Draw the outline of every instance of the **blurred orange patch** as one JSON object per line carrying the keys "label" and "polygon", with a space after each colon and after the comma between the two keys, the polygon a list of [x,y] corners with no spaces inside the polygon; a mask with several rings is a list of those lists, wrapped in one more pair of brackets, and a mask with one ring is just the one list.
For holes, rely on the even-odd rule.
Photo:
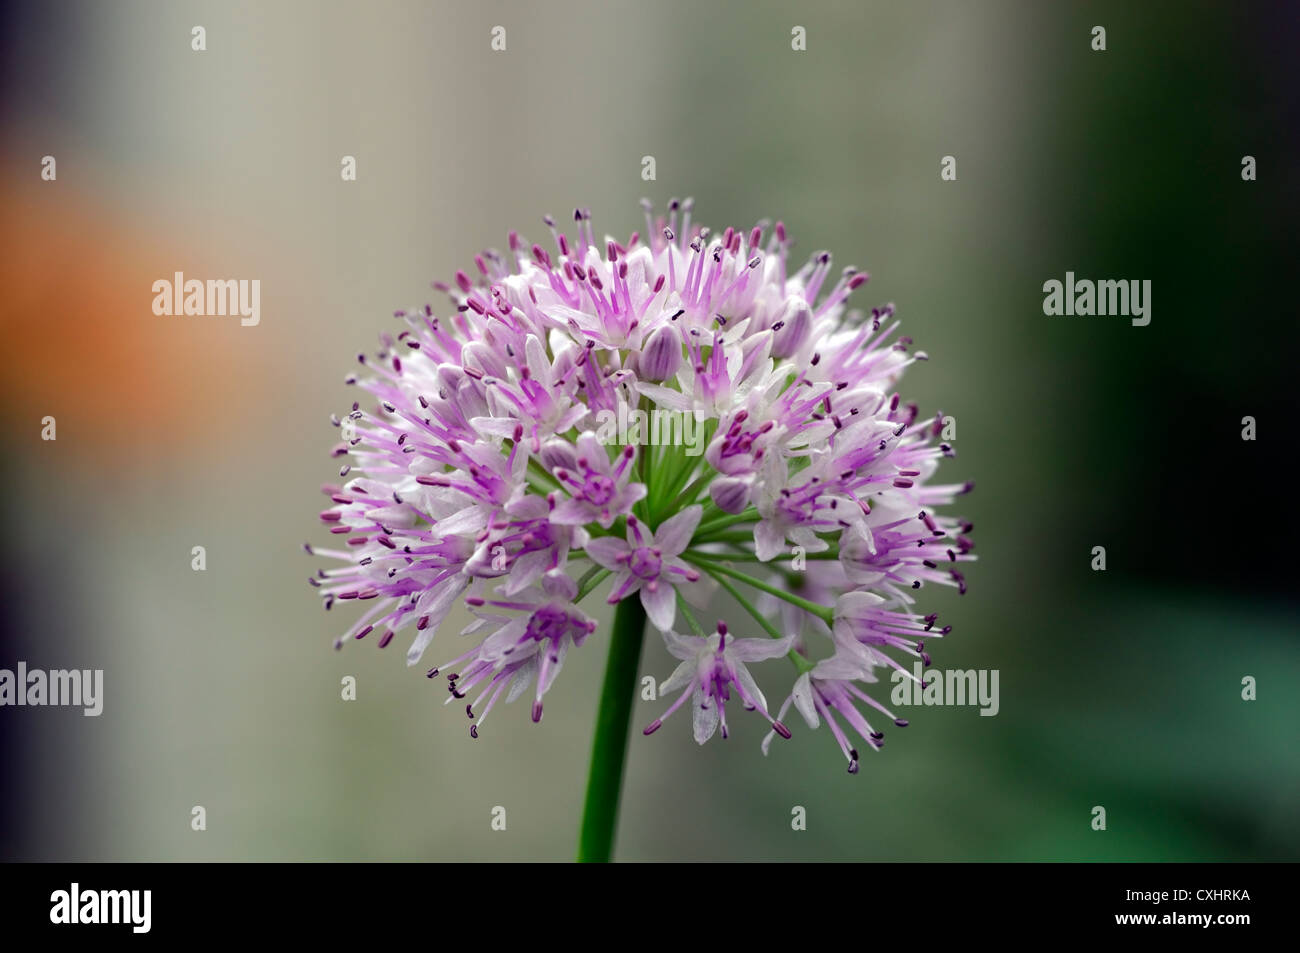
{"label": "blurred orange patch", "polygon": [[146,234],[136,225],[115,221],[110,207],[61,180],[43,182],[36,165],[7,163],[0,177],[0,328],[8,357],[0,385],[12,435],[23,445],[40,441],[41,419],[48,414],[56,417],[60,450],[110,461],[105,449],[201,452],[204,443],[217,453],[221,436],[231,434],[256,397],[256,380],[240,374],[240,355],[253,342],[237,339],[257,329],[240,329],[238,318],[184,319],[153,316],[151,282],[193,261],[184,257],[185,236]]}

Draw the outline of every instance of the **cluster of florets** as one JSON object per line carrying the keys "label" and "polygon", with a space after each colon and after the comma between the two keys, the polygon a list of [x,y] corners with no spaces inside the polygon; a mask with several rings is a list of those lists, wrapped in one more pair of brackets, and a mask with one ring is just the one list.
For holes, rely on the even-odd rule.
{"label": "cluster of florets", "polygon": [[[657,220],[647,206],[645,234],[597,242],[586,210],[575,212],[572,238],[547,219],[553,251],[510,233],[507,252],[485,251],[451,284],[435,284],[455,305],[444,317],[430,307],[396,314],[407,326],[348,380],[372,395],[339,421],[342,483],[324,488],[332,503],[320,516],[342,545],[308,550],[341,563],[312,577],[328,608],[341,600],[367,603],[361,616],[337,642],[372,638],[384,647],[398,633],[410,633],[407,663],[417,665],[454,606],[467,607],[474,620],[461,634],[469,646],[427,675],[445,675],[451,699],[465,700],[473,737],[495,705],[531,691],[534,722],[570,648],[582,646],[597,626],[579,604],[594,592],[612,603],[637,598],[679,665],[661,688],[681,693],[663,717],[689,701],[697,742],[728,732],[724,704],[733,697],[771,722],[769,737],[791,735],[781,720],[792,704],[812,728],[825,719],[855,773],[859,754],[845,727],[875,750],[883,740],[867,712],[906,725],[863,689],[889,668],[915,678],[899,657],[929,661],[924,642],[950,631],[913,609],[916,590],[931,582],[966,588],[958,565],[971,559],[970,526],[938,511],[970,485],[929,483],[950,445],[940,441],[942,417],[924,418],[893,389],[908,364],[926,358],[897,329],[892,306],[849,312],[845,301],[869,276],[849,267],[832,283],[831,255],[819,252],[793,274],[786,270],[790,245],[782,223],[716,233],[692,224],[690,203],[673,202]],[[747,665],[780,655],[794,662],[796,679],[786,703],[773,715]],[[706,633],[692,610],[725,593],[735,612],[730,624],[755,636],[738,639],[722,621]]]}

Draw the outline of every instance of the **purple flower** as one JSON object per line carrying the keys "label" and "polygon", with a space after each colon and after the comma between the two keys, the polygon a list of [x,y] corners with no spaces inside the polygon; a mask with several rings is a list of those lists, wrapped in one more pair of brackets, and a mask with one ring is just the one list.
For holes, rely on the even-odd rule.
{"label": "purple flower", "polygon": [[[559,673],[570,645],[580,646],[597,624],[572,604],[578,588],[568,576],[559,573],[547,575],[542,586],[530,588],[511,599],[470,599],[480,620],[466,630],[465,635],[486,627],[494,630],[480,645],[427,673],[431,679],[447,668],[468,667],[447,673],[450,702],[481,686],[480,695],[466,706],[466,713],[478,723],[470,729],[475,738],[486,716],[504,692],[507,703],[514,700],[535,680],[532,720],[539,723],[543,712],[543,698]],[[510,617],[503,612],[519,613]]]}
{"label": "purple flower", "polygon": [[700,745],[708,741],[720,727],[723,739],[729,736],[723,704],[730,699],[733,686],[743,707],[758,712],[771,723],[774,731],[786,738],[791,737],[787,728],[768,713],[766,699],[745,664],[777,658],[787,653],[794,638],[790,636],[778,640],[729,638],[726,623],[720,621],[716,632],[706,638],[682,636],[670,631],[663,633],[668,651],[682,662],[660,687],[660,694],[685,689],[660,719],[656,719],[643,730],[645,735],[651,734],[690,697],[692,705],[694,738]]}
{"label": "purple flower", "polygon": [[635,503],[647,494],[643,483],[629,483],[632,471],[630,465],[636,450],[629,445],[618,455],[617,462],[612,463],[594,433],[586,432],[577,439],[578,454],[572,467],[556,467],[553,472],[555,477],[564,484],[570,496],[554,505],[550,515],[551,521],[563,525],[579,525],[595,522],[607,530],[616,517],[628,514]]}
{"label": "purple flower", "polygon": [[[868,665],[858,656],[838,654],[822,660],[796,679],[792,692],[779,711],[778,718],[784,718],[792,703],[811,729],[816,729],[824,718],[832,734],[848,761],[848,773],[857,774],[859,770],[859,754],[838,723],[836,715],[843,719],[863,740],[871,750],[878,751],[883,745],[884,733],[873,728],[857,706],[861,703],[876,709],[889,718],[899,727],[906,727],[908,722],[895,716],[857,686],[856,682],[873,683],[878,681]],[[765,755],[776,732],[769,732],[761,745]]]}
{"label": "purple flower", "polygon": [[[929,659],[926,643],[951,631],[914,607],[929,583],[967,590],[962,564],[973,561],[972,525],[946,512],[971,484],[935,482],[954,448],[942,440],[943,416],[925,417],[896,390],[906,369],[927,356],[898,331],[893,305],[851,311],[847,301],[869,278],[854,267],[834,273],[829,252],[794,263],[782,222],[713,231],[692,220],[693,202],[673,200],[663,216],[647,206],[644,232],[598,241],[587,210],[576,209],[568,231],[547,216],[547,248],[510,232],[505,250],[484,250],[450,281],[434,284],[451,302],[395,312],[399,325],[346,381],[365,393],[335,423],[339,481],[323,488],[330,502],[319,518],[336,544],[307,550],[333,564],[310,577],[327,608],[356,602],[361,612],[334,644],[367,639],[384,647],[400,634],[409,639],[407,663],[415,666],[447,622],[473,615],[457,658],[439,668],[477,728],[496,704],[532,691],[535,721],[569,650],[584,644],[597,625],[579,605],[603,598],[640,624],[635,598],[680,664],[662,688],[682,692],[664,717],[691,699],[697,741],[726,730],[723,704],[733,696],[789,734],[772,715],[747,665],[788,654],[799,674],[789,700],[812,726],[825,719],[854,768],[858,759],[841,726],[879,747],[863,708],[879,708],[861,689],[885,666],[913,677],[900,660]],[[711,595],[765,637],[733,639],[724,621],[707,638],[687,606]],[[608,420],[638,420],[612,439]]]}
{"label": "purple flower", "polygon": [[932,632],[938,615],[917,618],[916,614],[891,608],[887,599],[875,593],[855,589],[840,596],[835,607],[832,635],[837,648],[861,659],[867,664],[886,664],[909,676],[907,669],[895,659],[880,650],[890,648],[921,660],[928,666],[931,660],[924,648],[924,638],[939,638],[952,630],[949,626]]}
{"label": "purple flower", "polygon": [[676,584],[683,581],[695,582],[701,575],[678,557],[687,547],[701,517],[702,507],[695,505],[680,512],[662,524],[652,533],[644,529],[634,515],[627,518],[627,541],[611,537],[598,537],[587,542],[586,553],[598,564],[614,572],[608,603],[614,604],[639,591],[641,601],[651,622],[661,631],[671,629],[676,617]]}

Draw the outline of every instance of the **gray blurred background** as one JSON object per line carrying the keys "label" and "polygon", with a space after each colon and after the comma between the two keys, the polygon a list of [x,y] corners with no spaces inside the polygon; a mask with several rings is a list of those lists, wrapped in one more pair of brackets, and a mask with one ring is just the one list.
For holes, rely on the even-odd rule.
{"label": "gray blurred background", "polygon": [[[695,196],[697,217],[716,228],[782,217],[803,254],[824,248],[873,274],[859,304],[896,303],[906,332],[932,356],[905,379],[904,395],[958,420],[949,478],[978,483],[961,510],[977,525],[968,596],[930,590],[928,605],[957,629],[932,649],[937,667],[999,669],[1002,711],[922,707],[853,778],[824,727],[760,756],[761,719],[737,718],[731,740],[696,747],[684,722],[632,742],[617,855],[624,860],[1294,860],[1300,854],[1296,599],[1288,530],[1295,335],[1296,14],[1294,6],[1163,4],[623,2],[3,3],[0,268],[6,365],[5,629],[0,667],[104,668],[105,712],[3,708],[0,858],[34,860],[568,860],[574,850],[604,648],[598,637],[570,656],[538,727],[521,705],[497,711],[475,744],[441,687],[403,664],[404,644],[330,646],[351,616],[320,611],[301,541],[321,542],[319,484],[337,479],[328,417],[354,399],[342,378],[402,307],[445,301],[428,288],[516,229],[538,238],[541,215],[590,206],[598,235],[640,228],[639,197]],[[1153,322],[1043,316],[1041,283],[1070,269],[1082,276],[1153,279]],[[153,316],[151,282],[173,274],[261,279],[262,322]],[[757,672],[772,701],[785,696],[790,677],[777,665]],[[663,679],[674,662],[649,639],[641,670]],[[433,662],[458,653],[453,617],[428,652]],[[636,704],[638,728],[663,710],[659,701]],[[1257,156],[1259,181],[1240,180],[1243,154]],[[358,181],[340,181],[341,156],[356,156]],[[1240,440],[1242,416],[1258,417],[1259,440]],[[957,182],[939,180],[942,156],[957,157]],[[57,157],[57,181],[40,180],[41,156]],[[58,441],[39,439],[44,415],[58,418]],[[207,547],[207,572],[191,571],[192,546]],[[1107,572],[1089,570],[1095,545],[1107,547]],[[1243,676],[1258,678],[1258,701],[1241,700]],[[807,28],[807,51],[791,51],[792,26]],[[506,27],[507,51],[489,50],[494,25]],[[357,701],[340,700],[344,675],[357,677]],[[190,830],[192,806],[207,809],[207,831]],[[1107,27],[1107,51],[1089,48],[1095,24]],[[790,830],[793,806],[807,808],[807,831]],[[1094,805],[1107,808],[1107,831],[1090,829]],[[192,26],[206,28],[206,52],[191,51]],[[496,805],[508,809],[506,832],[489,828]],[[644,155],[655,156],[657,181],[641,181]]]}

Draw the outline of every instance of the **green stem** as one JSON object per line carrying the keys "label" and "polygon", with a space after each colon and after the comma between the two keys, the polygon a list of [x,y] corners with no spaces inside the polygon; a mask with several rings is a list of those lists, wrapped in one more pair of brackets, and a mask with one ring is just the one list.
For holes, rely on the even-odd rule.
{"label": "green stem", "polygon": [[757,510],[751,506],[739,514],[729,514],[711,519],[697,527],[693,542],[700,543],[709,541],[709,537],[719,531],[740,523],[751,522],[758,518]]}
{"label": "green stem", "polygon": [[710,572],[721,573],[799,607],[821,619],[829,625],[833,624],[833,609],[799,597],[754,577],[722,565],[698,558],[696,554],[689,551],[682,553],[682,558]]}
{"label": "green stem", "polygon": [[667,508],[668,511],[674,513],[694,502],[699,495],[701,487],[707,477],[713,475],[707,471],[694,479],[680,491]]}
{"label": "green stem", "polygon": [[[713,543],[746,543],[753,544],[754,540],[754,535],[752,531],[735,531],[733,532],[722,532],[711,534],[710,539],[706,542]],[[693,544],[701,541],[693,540]]]}
{"label": "green stem", "polygon": [[562,489],[560,482],[550,473],[534,458],[529,458],[527,465],[527,474],[534,477],[541,479],[545,485],[552,489]]}
{"label": "green stem", "polygon": [[596,564],[579,580],[579,591],[574,600],[575,603],[579,602],[610,575],[611,571]]}
{"label": "green stem", "polygon": [[706,569],[709,575],[717,581],[772,639],[779,640],[784,637],[769,620],[748,600],[743,596],[735,586],[719,573]]}
{"label": "green stem", "polygon": [[637,683],[637,671],[644,634],[646,615],[638,596],[634,595],[619,602],[614,616],[609,653],[598,712],[583,818],[580,830],[578,862],[608,862],[611,858],[617,819],[632,707]]}
{"label": "green stem", "polygon": [[679,590],[676,595],[679,610],[686,620],[694,635],[698,637],[703,637],[705,633],[690,609],[685,599]]}
{"label": "green stem", "polygon": [[680,454],[673,462],[675,467],[660,494],[659,504],[656,509],[660,519],[665,515],[673,515],[695,500],[709,471],[696,476],[697,460]]}

